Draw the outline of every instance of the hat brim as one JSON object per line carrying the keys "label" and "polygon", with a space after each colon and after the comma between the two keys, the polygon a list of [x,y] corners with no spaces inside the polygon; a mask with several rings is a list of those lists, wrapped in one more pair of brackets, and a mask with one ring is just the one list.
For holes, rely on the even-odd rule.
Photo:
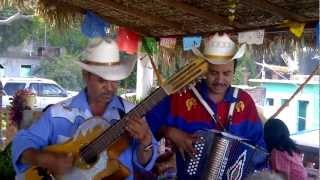
{"label": "hat brim", "polygon": [[94,74],[106,80],[115,81],[123,80],[129,76],[133,70],[136,63],[137,58],[133,59],[120,60],[120,63],[115,65],[110,66],[92,65],[86,64],[80,61],[75,61],[75,63],[79,65],[81,69],[82,69],[89,72]]}
{"label": "hat brim", "polygon": [[227,64],[233,61],[233,60],[241,58],[245,53],[246,49],[246,44],[242,44],[240,48],[237,51],[230,59],[226,59],[226,57],[222,56],[217,56],[214,58],[208,57],[201,53],[197,48],[193,46],[192,48],[192,52],[197,56],[208,61],[209,63],[214,64]]}

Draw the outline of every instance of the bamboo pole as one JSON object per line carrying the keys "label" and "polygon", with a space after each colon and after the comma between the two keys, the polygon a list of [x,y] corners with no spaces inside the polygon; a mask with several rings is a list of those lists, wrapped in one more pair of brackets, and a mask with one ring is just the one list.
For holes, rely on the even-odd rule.
{"label": "bamboo pole", "polygon": [[142,38],[142,44],[145,50],[146,51],[149,58],[154,71],[155,71],[155,73],[159,82],[159,84],[162,88],[163,83],[163,79],[160,72],[159,71],[156,66],[153,59],[153,55],[151,55],[152,52],[151,51],[147,45],[146,46],[146,42],[144,38]]}

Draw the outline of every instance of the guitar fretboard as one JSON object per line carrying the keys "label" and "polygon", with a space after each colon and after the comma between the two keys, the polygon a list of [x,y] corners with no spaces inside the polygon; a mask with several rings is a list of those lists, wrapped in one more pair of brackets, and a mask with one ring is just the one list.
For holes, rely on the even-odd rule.
{"label": "guitar fretboard", "polygon": [[125,130],[126,122],[130,117],[142,117],[167,95],[165,91],[161,87],[157,89],[150,95],[141,102],[130,111],[121,119],[107,129],[99,136],[93,141],[81,150],[80,155],[86,160],[88,160],[92,158],[103,151],[110,145],[117,140],[120,136],[124,134]]}

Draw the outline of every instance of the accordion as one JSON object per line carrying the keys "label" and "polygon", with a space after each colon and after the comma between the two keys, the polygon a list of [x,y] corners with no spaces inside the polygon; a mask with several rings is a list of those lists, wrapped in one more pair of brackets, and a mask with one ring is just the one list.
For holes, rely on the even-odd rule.
{"label": "accordion", "polygon": [[242,139],[224,132],[220,132],[212,130],[202,130],[196,132],[198,139],[193,145],[197,153],[192,157],[187,157],[185,161],[185,168],[183,174],[183,179],[212,180],[237,180],[244,179],[248,175],[254,172],[255,168],[258,164],[265,167],[267,163],[266,159],[268,154],[263,150],[259,148],[253,146],[247,143]]}

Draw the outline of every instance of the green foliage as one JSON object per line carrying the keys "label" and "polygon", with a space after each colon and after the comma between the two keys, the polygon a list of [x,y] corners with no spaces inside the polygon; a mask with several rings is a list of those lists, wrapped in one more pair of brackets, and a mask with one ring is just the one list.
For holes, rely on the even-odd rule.
{"label": "green foliage", "polygon": [[[129,77],[125,79],[120,82],[120,87],[126,89],[135,89],[136,87],[137,68],[136,64],[132,73],[131,73]],[[130,55],[126,53],[122,52],[120,54],[120,59],[125,59],[131,61],[132,61],[136,60],[137,56],[135,55]]]}
{"label": "green foliage", "polygon": [[81,71],[80,67],[73,62],[73,61],[78,59],[79,58],[75,55],[67,54],[58,58],[49,60],[43,60],[40,65],[40,67],[35,73],[36,76],[43,77],[55,80],[58,83],[65,88],[69,90],[80,90],[83,86]]}
{"label": "green foliage", "polygon": [[233,83],[234,84],[244,84],[243,79],[244,71],[244,67],[249,73],[249,78],[252,78],[256,76],[256,66],[254,62],[248,53],[246,53],[242,58],[238,60],[238,62],[234,78]]}
{"label": "green foliage", "polygon": [[136,87],[136,86],[137,70],[136,65],[133,71],[128,78],[125,79],[120,82],[120,87],[127,89],[135,89]]}
{"label": "green foliage", "polygon": [[0,38],[1,36],[0,43],[0,53],[6,51],[9,46],[17,46],[21,44],[24,40],[29,38],[31,35],[34,28],[34,27],[33,23],[28,20],[15,20],[17,21],[13,21],[10,25],[1,25],[0,28]]}
{"label": "green foliage", "polygon": [[[0,53],[1,53],[7,50],[8,46],[17,46],[21,44],[24,40],[29,39],[31,38],[34,31],[38,26],[34,21],[35,18],[31,20],[29,19],[19,19],[14,21],[7,25],[0,25]],[[19,11],[15,8],[6,6],[1,9],[0,14],[0,19],[6,19],[18,12]]]}
{"label": "green foliage", "polygon": [[9,147],[8,145],[4,151],[0,151],[0,179],[6,179],[4,180],[10,179],[14,179],[15,173],[12,165],[11,158],[11,144]]}
{"label": "green foliage", "polygon": [[88,43],[88,39],[83,35],[82,34],[79,27],[72,27],[66,31],[65,32],[61,32],[60,30],[55,29],[51,27],[51,29],[48,34],[48,42],[49,42],[51,46],[60,47],[65,47],[69,53],[78,53],[82,52],[84,48],[87,44]]}
{"label": "green foliage", "polygon": [[48,45],[55,47],[65,47],[68,53],[76,54],[82,52],[84,48],[87,44],[88,43],[88,39],[83,35],[82,34],[80,30],[80,25],[73,26],[66,30],[62,32],[62,31],[48,24],[41,19],[41,18],[36,17],[34,18],[33,19],[33,24],[35,25],[36,29],[34,29],[33,34],[32,36],[35,41],[44,43],[44,39],[46,38]]}

